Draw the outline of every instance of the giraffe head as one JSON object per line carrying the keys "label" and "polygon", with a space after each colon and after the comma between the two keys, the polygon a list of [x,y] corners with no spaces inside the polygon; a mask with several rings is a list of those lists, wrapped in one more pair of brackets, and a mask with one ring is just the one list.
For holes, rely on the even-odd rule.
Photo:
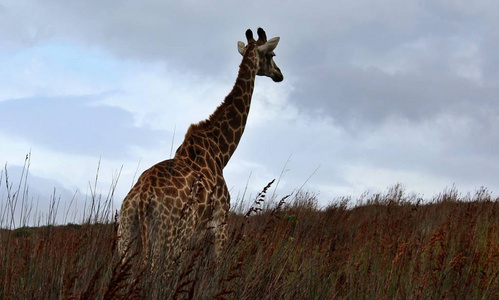
{"label": "giraffe head", "polygon": [[246,31],[247,45],[240,41],[238,43],[238,49],[242,56],[248,48],[256,49],[256,58],[258,65],[257,75],[265,76],[270,77],[273,81],[278,82],[283,81],[283,76],[279,68],[274,61],[273,58],[275,55],[274,51],[279,41],[280,37],[275,37],[269,40],[268,40],[265,32],[262,28],[258,28],[258,40],[254,40],[252,31],[249,29]]}

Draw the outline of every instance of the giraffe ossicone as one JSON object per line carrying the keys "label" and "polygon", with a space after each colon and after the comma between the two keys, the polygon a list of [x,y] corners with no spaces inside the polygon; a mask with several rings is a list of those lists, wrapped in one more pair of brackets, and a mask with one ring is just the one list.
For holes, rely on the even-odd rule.
{"label": "giraffe ossicone", "polygon": [[227,218],[230,206],[230,195],[223,176],[223,170],[236,149],[244,130],[249,111],[256,75],[266,76],[277,82],[283,81],[283,76],[273,59],[279,38],[273,38],[267,41],[265,30],[258,28],[258,40],[254,40],[252,30],[246,30],[247,45],[238,41],[238,50],[243,56],[236,81],[232,90],[209,118],[189,127],[184,140],[177,150],[173,158],[160,162],[143,172],[124,200],[121,208],[118,232],[119,239],[118,248],[122,255],[130,255],[137,251],[142,251],[146,263],[151,258],[151,265],[155,265],[163,254],[167,265],[175,260],[194,242],[198,241],[204,236],[212,237],[215,257],[218,261],[227,238]]}

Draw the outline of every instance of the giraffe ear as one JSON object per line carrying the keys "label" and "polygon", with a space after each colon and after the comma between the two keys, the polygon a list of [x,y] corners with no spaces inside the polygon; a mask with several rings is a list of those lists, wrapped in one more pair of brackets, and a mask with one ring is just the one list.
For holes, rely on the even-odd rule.
{"label": "giraffe ear", "polygon": [[238,50],[241,55],[243,55],[245,50],[245,44],[243,42],[239,41],[238,44]]}
{"label": "giraffe ear", "polygon": [[274,37],[266,42],[266,43],[258,47],[258,51],[262,52],[263,53],[268,53],[274,50],[277,46],[279,42],[280,38],[278,37]]}

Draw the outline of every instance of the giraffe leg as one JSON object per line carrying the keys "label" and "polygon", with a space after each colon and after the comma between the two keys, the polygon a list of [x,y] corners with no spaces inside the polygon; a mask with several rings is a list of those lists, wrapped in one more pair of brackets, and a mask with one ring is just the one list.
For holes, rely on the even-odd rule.
{"label": "giraffe leg", "polygon": [[175,261],[180,252],[175,249],[178,249],[178,241],[179,237],[178,230],[178,222],[167,218],[164,218],[154,233],[154,242],[152,248],[152,252],[151,267],[154,272],[158,272],[162,271],[163,278],[168,278],[173,274],[173,270],[175,266]]}
{"label": "giraffe leg", "polygon": [[171,255],[173,260],[178,260],[183,253],[188,249],[193,236],[195,231],[195,213],[191,203],[187,203],[185,208],[183,214],[182,218],[177,221],[174,236],[171,240],[172,240]]}
{"label": "giraffe leg", "polygon": [[221,262],[221,254],[225,246],[228,234],[227,233],[227,218],[229,207],[229,201],[222,197],[222,199],[217,199],[214,212],[213,217],[212,227],[214,231],[214,258],[217,264]]}
{"label": "giraffe leg", "polygon": [[134,254],[137,250],[137,246],[138,242],[137,239],[139,235],[137,215],[136,214],[136,210],[132,209],[124,210],[122,208],[120,219],[120,223],[118,229],[118,251],[121,256],[123,261],[127,259]]}
{"label": "giraffe leg", "polygon": [[222,252],[225,246],[227,238],[227,228],[226,224],[222,224],[220,225],[219,225],[215,233],[214,255],[214,259],[217,264],[221,263],[222,259]]}
{"label": "giraffe leg", "polygon": [[126,250],[128,246],[130,243],[130,232],[128,224],[127,225],[128,221],[125,221],[125,217],[124,219],[122,215],[118,229],[118,234],[117,232],[118,238],[118,251],[121,256],[124,257],[127,251]]}
{"label": "giraffe leg", "polygon": [[165,234],[160,228],[156,228],[157,232],[154,233],[154,238],[152,244],[151,242],[152,247],[151,252],[152,250],[151,256],[152,254],[151,263],[151,269],[154,271],[158,271],[163,264],[164,258],[165,260],[164,253],[166,241],[164,240]]}
{"label": "giraffe leg", "polygon": [[188,249],[191,239],[195,231],[195,215],[193,209],[191,209],[187,203],[185,209],[179,219],[169,219],[165,232],[167,232],[166,241],[161,248],[162,258],[163,276],[164,279],[171,278],[182,262],[184,252]]}
{"label": "giraffe leg", "polygon": [[147,267],[148,261],[149,263],[150,247],[151,241],[149,235],[149,226],[148,221],[146,217],[142,217],[144,218],[140,222],[139,220],[141,231],[141,240],[143,259],[143,265]]}
{"label": "giraffe leg", "polygon": [[178,260],[182,253],[182,242],[181,235],[178,223],[183,223],[181,222],[175,222],[169,221],[160,234],[156,236],[156,241],[153,248],[153,254],[151,266],[152,270],[158,274],[161,274],[164,281],[172,277],[177,267]]}

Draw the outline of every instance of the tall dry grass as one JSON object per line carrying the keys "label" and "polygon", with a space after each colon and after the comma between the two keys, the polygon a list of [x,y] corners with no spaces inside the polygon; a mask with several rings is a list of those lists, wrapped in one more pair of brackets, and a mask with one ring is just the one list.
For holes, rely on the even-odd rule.
{"label": "tall dry grass", "polygon": [[337,199],[326,207],[319,207],[315,195],[305,193],[272,201],[266,199],[269,186],[258,195],[250,208],[242,210],[243,205],[233,205],[239,209],[230,213],[228,225],[230,236],[221,265],[212,264],[206,244],[202,244],[184,253],[170,277],[154,276],[139,263],[139,254],[121,264],[116,248],[116,230],[118,219],[110,217],[115,214],[106,199],[96,198],[82,225],[55,226],[51,225],[33,228],[4,229],[0,231],[0,298],[5,299],[216,299],[424,299],[451,298],[491,299],[499,297],[499,203],[483,188],[472,195],[462,196],[455,190],[449,190],[427,201],[406,194],[398,184],[382,194],[365,195],[355,203],[350,199]]}

